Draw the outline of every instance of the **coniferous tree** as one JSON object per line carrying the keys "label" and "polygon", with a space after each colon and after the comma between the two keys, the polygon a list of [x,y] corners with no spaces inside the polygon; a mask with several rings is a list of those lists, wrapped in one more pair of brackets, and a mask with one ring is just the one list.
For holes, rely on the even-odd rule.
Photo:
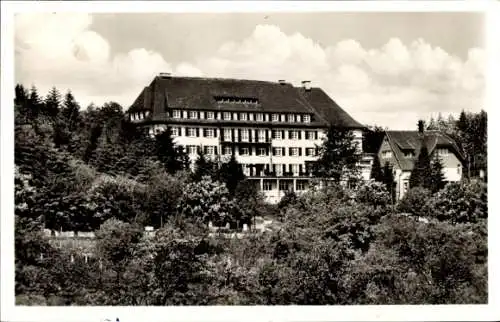
{"label": "coniferous tree", "polygon": [[224,183],[231,194],[233,194],[238,186],[239,183],[246,179],[245,178],[241,164],[239,164],[233,153],[228,162],[222,164],[219,172],[219,176],[220,180]]}
{"label": "coniferous tree", "polygon": [[44,102],[44,111],[47,116],[52,117],[56,117],[59,112],[59,111],[61,104],[61,95],[59,91],[58,91],[56,87],[52,87],[52,88],[49,92]]}
{"label": "coniferous tree", "polygon": [[167,128],[166,130],[160,133],[155,136],[156,154],[158,159],[164,166],[168,173],[174,173],[178,171],[183,169],[183,163],[181,160],[181,155],[179,155],[179,151],[176,146],[173,140],[172,135],[170,128]]}
{"label": "coniferous tree", "polygon": [[80,107],[76,101],[72,93],[68,90],[64,98],[63,105],[62,103],[61,113],[67,123],[68,130],[72,132],[76,129],[77,123],[80,119],[80,115],[79,111]]}
{"label": "coniferous tree", "polygon": [[195,159],[194,167],[194,171],[192,177],[194,181],[199,181],[204,177],[208,176],[213,178],[216,172],[215,169],[215,163],[207,158],[200,147],[198,151],[198,155],[196,161]]}
{"label": "coniferous tree", "polygon": [[443,172],[443,165],[441,160],[437,154],[436,154],[432,161],[431,166],[431,180],[432,184],[431,185],[430,190],[434,193],[442,189],[445,185],[445,178]]}
{"label": "coniferous tree", "polygon": [[98,146],[98,142],[100,137],[102,133],[102,129],[103,129],[101,124],[96,124],[91,130],[88,144],[83,156],[83,160],[86,162],[89,162]]}
{"label": "coniferous tree", "polygon": [[29,94],[28,103],[28,119],[33,120],[37,118],[41,112],[43,103],[39,96],[37,88],[33,85],[30,90]]}
{"label": "coniferous tree", "polygon": [[383,182],[384,176],[381,166],[380,161],[377,154],[374,157],[372,168],[371,167],[370,179],[372,179],[379,182]]}
{"label": "coniferous tree", "polygon": [[343,179],[345,174],[350,173],[355,174],[360,171],[357,166],[360,158],[357,145],[354,140],[354,135],[349,129],[339,128],[331,125],[328,130],[327,135],[319,149],[319,157],[314,165],[313,172],[316,177],[329,178],[338,183]]}
{"label": "coniferous tree", "polygon": [[388,192],[390,193],[392,202],[394,203],[396,195],[395,194],[395,188],[396,184],[393,172],[393,168],[390,166],[389,162],[386,162],[381,172],[382,172],[382,177],[383,177],[382,181],[385,185]]}
{"label": "coniferous tree", "polygon": [[17,84],[15,88],[15,95],[14,102],[16,117],[15,115],[16,124],[29,122],[28,115],[29,110],[28,105],[28,97],[29,93],[28,92],[24,87],[23,85],[19,84]]}
{"label": "coniferous tree", "polygon": [[425,144],[422,144],[418,158],[414,165],[414,167],[411,173],[409,181],[410,188],[413,188],[419,186],[430,189],[432,185],[431,180],[431,165],[428,150]]}

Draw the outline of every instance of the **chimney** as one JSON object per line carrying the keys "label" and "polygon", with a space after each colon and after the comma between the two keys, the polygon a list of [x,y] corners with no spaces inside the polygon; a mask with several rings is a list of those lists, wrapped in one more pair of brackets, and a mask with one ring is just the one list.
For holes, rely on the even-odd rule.
{"label": "chimney", "polygon": [[279,84],[284,85],[286,84],[286,80],[279,80],[279,82],[278,80]]}
{"label": "chimney", "polygon": [[311,81],[302,81],[302,85],[306,91],[310,91],[311,89]]}
{"label": "chimney", "polygon": [[425,124],[423,120],[419,120],[418,123],[418,130],[419,134],[423,134],[424,132],[424,124]]}

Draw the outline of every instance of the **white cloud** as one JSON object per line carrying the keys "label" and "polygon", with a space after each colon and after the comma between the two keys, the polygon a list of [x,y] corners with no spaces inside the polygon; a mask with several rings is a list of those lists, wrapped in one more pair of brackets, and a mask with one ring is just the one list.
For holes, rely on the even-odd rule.
{"label": "white cloud", "polygon": [[299,33],[287,35],[274,25],[258,25],[248,37],[239,41],[222,44],[214,55],[191,62],[183,62],[174,66],[167,62],[160,53],[138,47],[126,53],[118,53],[112,56],[109,42],[91,29],[92,19],[89,15],[50,14],[46,15],[23,15],[16,18],[16,67],[18,79],[28,84],[35,83],[43,91],[54,85],[62,89],[71,88],[84,105],[91,100],[98,104],[113,99],[127,107],[139,92],[158,72],[172,72],[177,75],[249,78],[276,81],[281,78],[299,85],[301,80],[311,80],[314,86],[319,86],[350,113],[361,122],[371,124],[375,123],[395,128],[413,128],[417,117],[427,117],[432,112],[458,112],[462,109],[480,109],[484,90],[484,72],[485,54],[483,49],[474,48],[469,51],[467,59],[463,60],[427,43],[421,38],[407,45],[397,38],[388,39],[387,43],[379,48],[365,49],[356,40],[348,39],[328,47],[324,47]]}

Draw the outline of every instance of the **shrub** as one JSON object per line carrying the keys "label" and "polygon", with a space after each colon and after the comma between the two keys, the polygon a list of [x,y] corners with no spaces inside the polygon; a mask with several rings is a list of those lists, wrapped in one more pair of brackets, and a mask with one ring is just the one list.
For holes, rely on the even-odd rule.
{"label": "shrub", "polygon": [[431,192],[427,189],[420,187],[416,187],[408,190],[404,197],[398,202],[397,209],[399,212],[412,214],[416,216],[427,216],[425,204],[430,200],[431,196]]}
{"label": "shrub", "polygon": [[480,220],[487,219],[488,215],[487,202],[487,185],[481,182],[473,182],[468,184],[456,183],[450,183],[442,190],[436,194],[428,203],[429,215],[436,218],[441,221],[449,221],[453,223],[476,223]]}
{"label": "shrub", "polygon": [[355,201],[377,207],[378,206],[385,206],[391,203],[391,198],[387,190],[385,184],[371,180],[361,185],[356,191],[355,194]]}

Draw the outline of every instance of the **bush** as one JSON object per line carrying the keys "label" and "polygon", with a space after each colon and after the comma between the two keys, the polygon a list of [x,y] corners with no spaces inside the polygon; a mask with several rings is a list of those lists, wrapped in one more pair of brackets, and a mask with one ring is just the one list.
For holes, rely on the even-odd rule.
{"label": "bush", "polygon": [[436,194],[428,203],[429,215],[441,221],[449,221],[453,223],[476,223],[482,220],[487,219],[488,215],[487,202],[487,184],[480,182],[473,182],[468,184],[456,183],[450,183],[442,190]]}
{"label": "bush", "polygon": [[377,207],[378,206],[386,206],[391,203],[391,197],[388,192],[385,185],[385,184],[371,180],[361,185],[356,191],[355,194],[355,199],[357,202],[366,204]]}
{"label": "bush", "polygon": [[416,187],[408,190],[404,196],[399,202],[397,206],[397,210],[402,213],[407,213],[412,214],[416,216],[423,217],[427,215],[426,211],[426,203],[430,200],[431,196],[431,192],[427,189],[420,187]]}

